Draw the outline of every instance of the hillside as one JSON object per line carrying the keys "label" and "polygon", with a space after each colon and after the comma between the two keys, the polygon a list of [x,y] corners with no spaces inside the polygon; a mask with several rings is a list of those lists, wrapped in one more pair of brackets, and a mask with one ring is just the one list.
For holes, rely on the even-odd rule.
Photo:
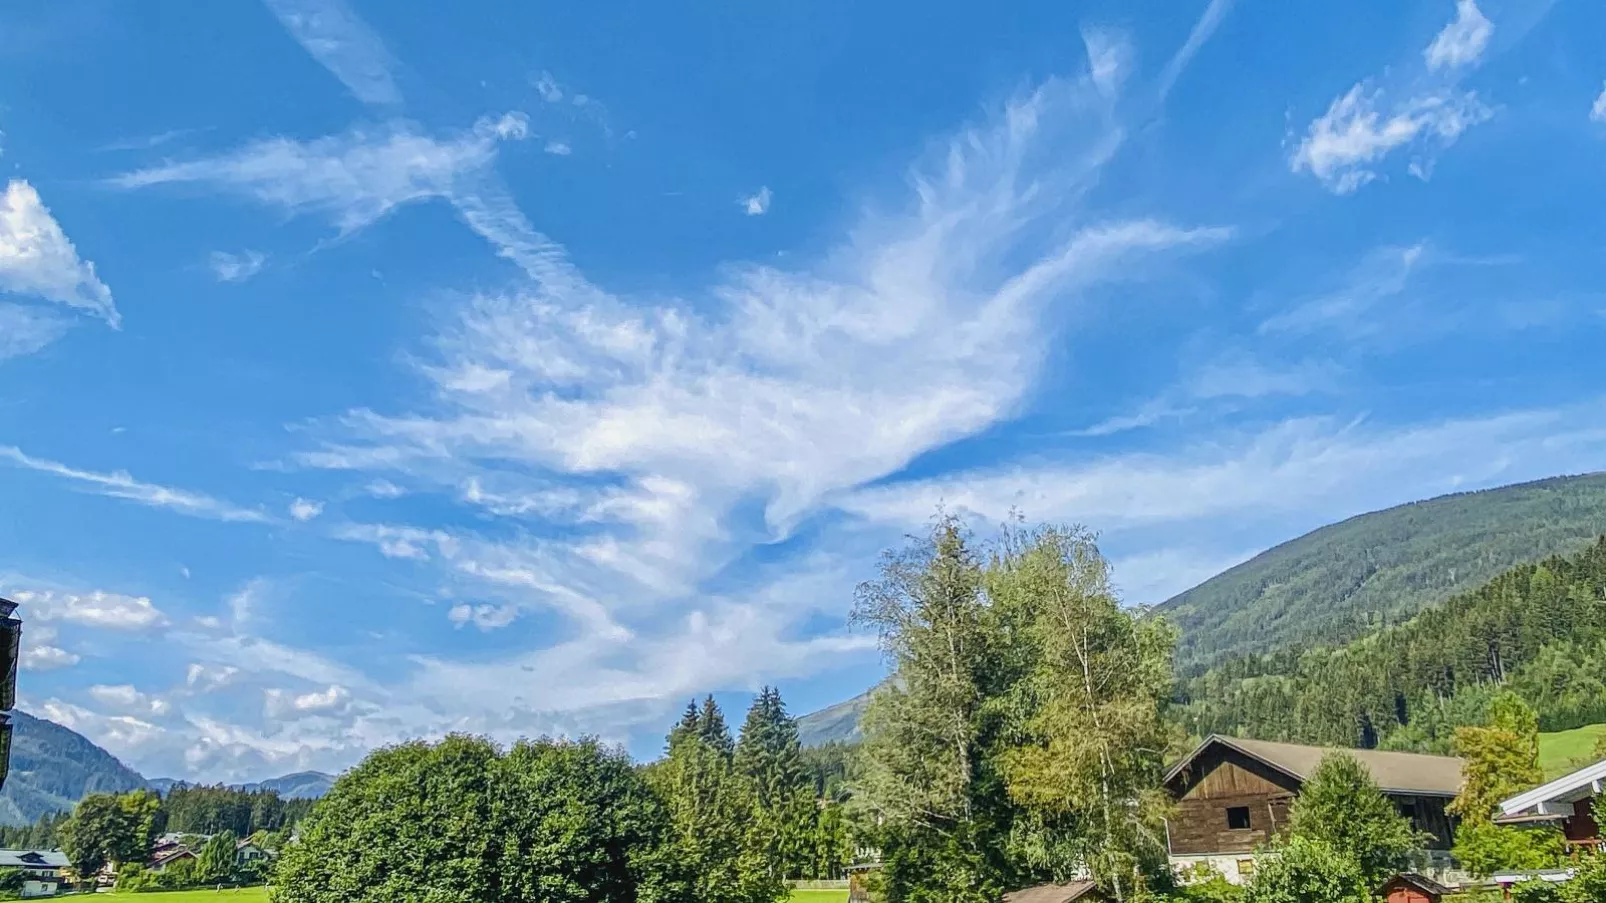
{"label": "hillside", "polygon": [[0,794],[0,824],[17,825],[30,824],[46,813],[69,809],[86,794],[97,792],[123,792],[146,786],[145,779],[113,756],[74,731],[49,721],[15,710],[11,715],[14,731],[9,775]]}
{"label": "hillside", "polygon": [[1559,732],[1606,721],[1606,569],[1606,536],[1577,553],[1513,567],[1478,588],[1460,594],[1402,624],[1376,631],[1348,643],[1230,659],[1181,684],[1181,717],[1193,736],[1217,733],[1322,745],[1388,748],[1447,753],[1456,726],[1483,722],[1491,696],[1502,690],[1513,690],[1534,708],[1542,731]]}
{"label": "hillside", "polygon": [[1582,476],[1562,477],[1417,502],[1359,516],[1317,530],[1269,550],[1163,603],[1157,609],[1181,629],[1177,666],[1190,674],[1226,657],[1311,642],[1340,643],[1381,625],[1397,623],[1460,592],[1472,590],[1514,565],[1579,550],[1606,530],[1606,472]]}
{"label": "hillside", "polygon": [[[0,795],[0,824],[14,826],[30,825],[44,814],[71,809],[85,795],[100,792],[125,792],[143,787],[165,793],[181,781],[170,778],[146,779],[112,755],[83,736],[59,724],[14,710],[11,714],[14,729],[10,771]],[[335,777],[321,772],[301,772],[241,786],[235,789],[273,791],[286,799],[317,799],[327,792]]]}
{"label": "hillside", "polygon": [[869,701],[870,690],[853,698],[798,718],[797,724],[800,743],[805,747],[817,747],[833,742],[857,742],[860,738],[859,721]]}

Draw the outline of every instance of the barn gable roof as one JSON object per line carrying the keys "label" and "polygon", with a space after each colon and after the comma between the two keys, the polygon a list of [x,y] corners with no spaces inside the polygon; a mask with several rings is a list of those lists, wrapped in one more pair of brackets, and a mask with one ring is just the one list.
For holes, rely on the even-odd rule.
{"label": "barn gable roof", "polygon": [[1345,753],[1357,760],[1384,792],[1388,794],[1454,797],[1460,790],[1464,762],[1461,758],[1386,751],[1331,748],[1212,735],[1168,771],[1164,780],[1169,785],[1206,751],[1217,745],[1233,750],[1303,782],[1317,769],[1323,758],[1332,753]]}

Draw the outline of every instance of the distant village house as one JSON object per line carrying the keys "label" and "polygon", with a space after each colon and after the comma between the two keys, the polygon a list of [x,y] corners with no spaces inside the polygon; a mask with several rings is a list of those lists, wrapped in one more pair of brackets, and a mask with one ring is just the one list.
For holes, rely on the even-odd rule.
{"label": "distant village house", "polygon": [[0,850],[0,868],[20,869],[25,877],[21,895],[26,898],[52,896],[58,894],[64,879],[64,875],[70,864],[65,854],[58,851],[38,851]]}

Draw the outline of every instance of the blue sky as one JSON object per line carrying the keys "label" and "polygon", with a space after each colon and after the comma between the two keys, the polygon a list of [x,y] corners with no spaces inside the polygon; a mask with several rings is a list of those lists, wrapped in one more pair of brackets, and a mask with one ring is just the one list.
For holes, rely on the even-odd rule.
{"label": "blue sky", "polygon": [[1447,0],[1313,5],[1224,0],[1016,4],[1003,14],[966,4],[663,5],[272,0],[223,4],[74,1],[0,8],[0,527],[0,591],[22,602],[28,635],[21,705],[82,731],[146,773],[229,780],[350,764],[375,745],[460,729],[499,736],[595,732],[648,756],[687,697],[713,691],[734,708],[769,682],[800,712],[858,693],[882,673],[869,639],[846,625],[854,584],[872,575],[876,556],[944,504],[987,529],[1010,511],[1095,528],[1129,602],[1156,602],[1266,547],[1343,516],[1435,494],[1599,468],[1605,451],[1606,11],[1597,4]]}

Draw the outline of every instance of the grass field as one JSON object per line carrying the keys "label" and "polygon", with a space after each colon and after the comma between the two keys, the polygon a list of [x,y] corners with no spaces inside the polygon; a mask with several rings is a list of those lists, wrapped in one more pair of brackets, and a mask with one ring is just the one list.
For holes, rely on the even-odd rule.
{"label": "grass field", "polygon": [[[238,890],[227,890],[220,892],[208,889],[174,892],[127,894],[109,894],[97,895],[96,899],[113,899],[144,903],[229,903],[264,903],[267,899],[266,887],[255,887]],[[847,896],[846,891],[832,890],[799,890],[793,892],[790,899],[795,903],[845,903]]]}
{"label": "grass field", "polygon": [[1592,754],[1598,739],[1606,735],[1606,724],[1595,724],[1572,730],[1540,734],[1540,764],[1547,780],[1553,779],[1595,760]]}
{"label": "grass field", "polygon": [[212,900],[218,903],[264,903],[268,899],[266,887],[259,886],[234,890],[199,889],[186,891],[115,894],[96,894],[93,899],[106,899],[123,900],[129,903],[136,900],[142,903],[207,903]]}

